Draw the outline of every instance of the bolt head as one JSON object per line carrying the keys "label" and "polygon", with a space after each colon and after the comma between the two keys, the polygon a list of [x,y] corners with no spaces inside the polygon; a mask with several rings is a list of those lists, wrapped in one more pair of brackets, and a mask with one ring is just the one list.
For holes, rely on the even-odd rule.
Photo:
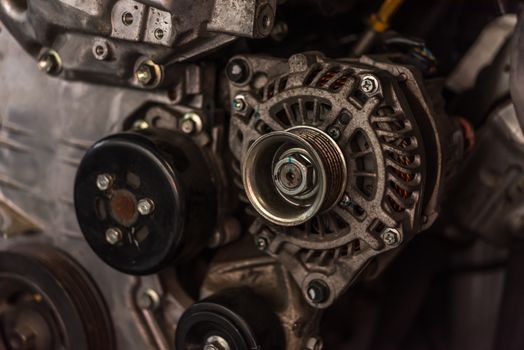
{"label": "bolt head", "polygon": [[109,189],[111,187],[113,180],[112,176],[108,174],[101,174],[97,176],[96,183],[97,188],[101,191],[105,191]]}
{"label": "bolt head", "polygon": [[157,309],[160,304],[160,297],[158,293],[154,290],[152,289],[147,289],[144,293],[140,294],[137,300],[137,304],[141,309],[148,310],[153,310]]}
{"label": "bolt head", "polygon": [[137,205],[137,209],[140,215],[145,216],[150,215],[154,210],[155,205],[154,204],[153,200],[146,198],[147,199],[142,199],[138,201]]}
{"label": "bolt head", "polygon": [[330,293],[329,288],[325,282],[321,280],[312,280],[309,284],[306,290],[307,297],[312,303],[318,304],[322,303],[328,300]]}
{"label": "bolt head", "polygon": [[214,335],[207,337],[205,344],[204,345],[204,350],[231,350],[231,348],[227,340],[220,336]]}
{"label": "bolt head", "polygon": [[182,121],[181,120],[180,129],[181,131],[186,134],[191,134],[195,131],[196,127],[194,121],[190,119],[186,119]]}
{"label": "bolt head", "polygon": [[389,246],[394,246],[400,244],[401,240],[401,236],[398,230],[392,228],[388,228],[382,233],[381,237],[385,244]]}
{"label": "bolt head", "polygon": [[144,85],[148,85],[152,83],[154,79],[154,73],[153,68],[148,65],[144,64],[143,64],[138,67],[138,68],[135,73],[135,77],[140,84],[146,86]]}
{"label": "bolt head", "polygon": [[123,237],[123,235],[121,231],[117,228],[110,228],[106,231],[105,236],[107,243],[112,244],[110,245],[115,245],[122,241]]}
{"label": "bolt head", "polygon": [[316,180],[315,171],[311,161],[304,155],[300,153],[287,155],[280,160],[275,166],[273,175],[276,187],[285,195],[294,196],[303,194],[312,190],[315,185]]}
{"label": "bolt head", "polygon": [[337,140],[339,139],[341,135],[341,130],[336,127],[332,126],[327,129],[327,133],[332,139]]}
{"label": "bolt head", "polygon": [[56,51],[52,50],[48,50],[42,54],[38,60],[37,66],[41,71],[51,75],[57,75],[61,70],[61,61],[60,57]]}
{"label": "bolt head", "polygon": [[180,122],[179,127],[182,132],[189,135],[189,134],[193,134],[201,131],[203,127],[203,123],[202,119],[199,114],[198,114],[194,112],[190,112],[185,114]]}
{"label": "bolt head", "polygon": [[376,77],[369,75],[367,75],[362,78],[360,86],[362,91],[367,94],[373,94],[377,91],[379,87],[379,83]]}
{"label": "bolt head", "polygon": [[145,120],[139,119],[140,120],[136,120],[133,124],[133,128],[138,130],[142,130],[147,129],[149,128],[149,124]]}
{"label": "bolt head", "polygon": [[232,102],[232,109],[238,112],[242,112],[246,110],[247,106],[244,96],[240,95],[239,95],[235,97]]}
{"label": "bolt head", "polygon": [[346,207],[346,208],[351,206],[352,202],[350,196],[346,194],[344,194],[341,199],[340,203],[339,203],[341,207]]}
{"label": "bolt head", "polygon": [[257,237],[255,240],[256,245],[259,250],[262,251],[266,250],[269,244],[268,240],[264,237]]}

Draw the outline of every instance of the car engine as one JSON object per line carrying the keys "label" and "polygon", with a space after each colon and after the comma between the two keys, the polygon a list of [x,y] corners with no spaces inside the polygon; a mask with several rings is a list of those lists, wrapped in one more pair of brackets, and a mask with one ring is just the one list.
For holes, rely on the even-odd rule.
{"label": "car engine", "polygon": [[0,257],[0,350],[144,350],[359,350],[522,349],[524,345],[524,285],[520,279],[524,258],[524,22],[518,18],[524,4],[516,0],[449,1],[365,0],[0,0]]}

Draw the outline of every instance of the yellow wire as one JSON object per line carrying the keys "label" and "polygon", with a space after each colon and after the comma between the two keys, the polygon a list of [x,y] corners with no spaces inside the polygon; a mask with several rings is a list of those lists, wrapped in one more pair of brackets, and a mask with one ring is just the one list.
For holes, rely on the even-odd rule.
{"label": "yellow wire", "polygon": [[391,19],[396,12],[405,0],[384,0],[378,12],[370,16],[370,23],[372,27],[375,32],[382,32],[386,31],[389,27]]}

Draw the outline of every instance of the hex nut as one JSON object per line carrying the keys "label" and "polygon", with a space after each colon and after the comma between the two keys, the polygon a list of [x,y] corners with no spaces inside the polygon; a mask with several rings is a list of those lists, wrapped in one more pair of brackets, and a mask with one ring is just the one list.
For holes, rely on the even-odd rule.
{"label": "hex nut", "polygon": [[154,210],[155,206],[154,201],[148,198],[146,198],[138,201],[137,206],[137,211],[138,211],[140,215],[145,216],[150,215]]}
{"label": "hex nut", "polygon": [[105,191],[108,190],[111,186],[113,182],[113,179],[111,175],[107,174],[101,174],[97,176],[96,183],[97,188],[101,191]]}
{"label": "hex nut", "polygon": [[121,231],[117,228],[109,228],[105,233],[106,242],[112,245],[115,245],[122,241],[123,237],[123,235]]}

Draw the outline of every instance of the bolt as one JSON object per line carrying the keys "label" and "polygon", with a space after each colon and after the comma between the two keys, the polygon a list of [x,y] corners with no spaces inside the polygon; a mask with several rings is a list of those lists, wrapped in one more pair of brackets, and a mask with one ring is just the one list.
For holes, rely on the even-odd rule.
{"label": "bolt", "polygon": [[316,181],[315,170],[311,161],[304,155],[300,153],[296,153],[294,154],[284,154],[274,167],[273,176],[275,184],[279,191],[285,195],[292,196],[300,195],[309,191],[315,186],[315,179]]}
{"label": "bolt", "polygon": [[314,280],[309,283],[306,292],[307,296],[312,303],[319,304],[325,302],[329,299],[330,291],[328,285],[324,281],[320,280]]}
{"label": "bolt", "polygon": [[247,63],[244,59],[238,58],[231,60],[228,64],[226,68],[226,74],[229,80],[235,83],[240,84],[245,82],[249,76],[249,67]]}
{"label": "bolt", "polygon": [[41,55],[38,61],[38,68],[42,71],[48,74],[53,75],[60,73],[61,69],[61,59],[57,52],[53,50],[48,50]]}
{"label": "bolt", "polygon": [[242,112],[246,110],[247,106],[247,104],[243,95],[238,95],[233,99],[232,103],[232,107],[235,111],[240,112]]}
{"label": "bolt", "polygon": [[307,341],[305,346],[306,350],[322,350],[323,348],[323,342],[321,338],[319,337],[310,337]]}
{"label": "bolt", "polygon": [[152,87],[157,85],[161,82],[162,78],[162,68],[157,64],[150,60],[140,63],[135,71],[134,75],[137,82],[141,85],[145,87],[147,86]]}
{"label": "bolt", "polygon": [[105,190],[109,189],[112,184],[113,180],[112,176],[108,174],[101,174],[97,176],[96,183],[97,188],[102,191],[107,191]]}
{"label": "bolt", "polygon": [[143,64],[142,66],[141,64],[135,73],[135,76],[138,82],[142,85],[149,85],[153,80],[154,73],[153,72],[152,68],[147,65]]}
{"label": "bolt", "polygon": [[179,127],[182,132],[186,134],[193,134],[202,130],[202,126],[203,126],[201,117],[196,113],[192,112],[190,112],[185,114],[180,123]]}
{"label": "bolt", "polygon": [[378,91],[379,83],[376,77],[369,75],[363,77],[360,86],[363,92],[370,95]]}
{"label": "bolt", "polygon": [[381,237],[385,244],[389,246],[393,246],[398,245],[401,241],[401,236],[398,230],[397,230],[393,228],[388,228],[382,233]]}
{"label": "bolt", "polygon": [[353,203],[352,203],[351,199],[348,194],[344,194],[339,204],[343,207],[351,207]]}
{"label": "bolt", "polygon": [[262,251],[266,250],[269,244],[268,240],[264,237],[257,237],[255,240],[256,245],[259,250]]}
{"label": "bolt", "polygon": [[154,290],[152,289],[147,289],[146,291],[141,294],[140,295],[137,300],[137,304],[139,308],[146,310],[153,310],[157,309],[160,304],[160,297],[158,293]]}
{"label": "bolt", "polygon": [[205,350],[231,350],[231,348],[227,340],[220,336],[214,335],[207,338],[203,348]]}
{"label": "bolt", "polygon": [[142,199],[138,201],[137,208],[138,212],[143,216],[149,215],[154,211],[155,205],[152,199],[146,198],[147,199]]}
{"label": "bolt", "polygon": [[188,119],[181,121],[180,128],[183,133],[187,134],[191,134],[194,132],[195,128],[195,124],[192,120]]}
{"label": "bolt", "polygon": [[117,228],[108,228],[110,229],[106,230],[105,236],[107,243],[112,244],[110,245],[115,245],[120,242],[122,241],[123,237],[122,232]]}
{"label": "bolt", "polygon": [[333,126],[332,126],[327,129],[327,131],[328,135],[335,140],[337,140],[339,139],[341,135],[341,131],[337,128]]}
{"label": "bolt", "polygon": [[136,120],[133,124],[133,128],[136,129],[141,130],[149,128],[149,123],[144,120],[140,119],[138,120]]}

